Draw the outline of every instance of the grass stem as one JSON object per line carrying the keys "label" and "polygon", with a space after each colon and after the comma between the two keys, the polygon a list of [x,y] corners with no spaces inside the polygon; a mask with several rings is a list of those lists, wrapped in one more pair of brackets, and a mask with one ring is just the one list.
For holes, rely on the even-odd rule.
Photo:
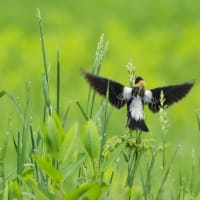
{"label": "grass stem", "polygon": [[41,43],[42,49],[43,60],[44,68],[45,73],[47,82],[49,81],[48,78],[49,80],[48,75],[47,60],[46,54],[45,41],[43,28],[42,19],[40,12],[40,10],[41,9],[37,8],[37,16],[39,24],[40,34]]}
{"label": "grass stem", "polygon": [[59,56],[60,52],[59,54],[59,49],[57,49],[57,110],[56,108],[58,117],[60,113],[60,54]]}

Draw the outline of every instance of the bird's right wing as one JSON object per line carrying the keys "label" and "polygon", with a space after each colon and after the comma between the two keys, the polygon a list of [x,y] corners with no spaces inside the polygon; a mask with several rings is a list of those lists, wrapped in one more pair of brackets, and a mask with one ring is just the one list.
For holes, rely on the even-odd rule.
{"label": "bird's right wing", "polygon": [[[169,106],[176,102],[177,102],[186,96],[193,86],[195,84],[192,82],[188,82],[184,83],[175,85],[171,85],[157,88],[150,90],[146,90],[143,98],[144,102],[148,104],[150,110],[155,113],[159,111],[161,106],[165,107],[164,108]],[[161,91],[163,91],[163,105],[161,105]]]}
{"label": "bird's right wing", "polygon": [[131,99],[132,93],[132,88],[126,87],[120,83],[117,82],[109,79],[98,76],[92,74],[87,72],[83,72],[84,77],[85,77],[93,89],[101,95],[106,96],[108,89],[108,99],[111,104],[117,108],[120,108]]}

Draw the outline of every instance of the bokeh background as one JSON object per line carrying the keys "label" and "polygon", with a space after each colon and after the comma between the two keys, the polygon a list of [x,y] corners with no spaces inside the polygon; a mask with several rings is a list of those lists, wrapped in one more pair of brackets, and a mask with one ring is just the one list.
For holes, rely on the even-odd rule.
{"label": "bokeh background", "polygon": [[[199,132],[196,117],[196,113],[200,107],[200,87],[199,83],[200,71],[200,2],[196,0],[156,0],[152,1],[146,0],[99,0],[95,1],[91,0],[80,1],[76,0],[46,0],[40,1],[8,0],[1,2],[0,39],[0,68],[1,72],[0,89],[4,89],[12,93],[23,108],[25,102],[26,84],[31,80],[31,105],[29,110],[34,126],[39,129],[43,110],[43,99],[41,75],[43,71],[43,64],[38,21],[36,15],[36,8],[40,8],[43,21],[48,64],[51,68],[50,77],[50,86],[52,99],[55,103],[56,79],[56,49],[60,49],[61,71],[61,115],[63,115],[69,102],[72,102],[67,127],[70,127],[70,123],[76,121],[80,123],[84,120],[74,102],[77,98],[83,107],[86,108],[88,85],[81,75],[80,70],[82,68],[88,71],[92,69],[97,42],[101,34],[104,33],[105,39],[109,41],[109,48],[101,69],[101,75],[111,78],[128,85],[128,75],[126,65],[130,60],[136,68],[136,74],[142,76],[145,80],[149,89],[154,87],[187,81],[196,80],[196,85],[188,96],[181,102],[168,109],[168,118],[170,125],[167,140],[170,148],[175,149],[178,144],[182,145],[178,158],[181,163],[191,162],[192,148],[198,149]],[[12,120],[14,135],[21,129],[20,121],[14,108],[6,96],[0,99],[0,117],[1,137],[3,138],[7,130],[9,116]],[[109,135],[121,135],[124,130],[126,113],[126,109],[118,110],[113,109],[109,129]],[[160,138],[160,127],[159,116],[151,113],[145,108],[147,122],[153,138]],[[8,170],[14,168],[14,164],[12,138],[8,155]],[[95,107],[97,111],[101,101],[101,97],[97,97]]]}

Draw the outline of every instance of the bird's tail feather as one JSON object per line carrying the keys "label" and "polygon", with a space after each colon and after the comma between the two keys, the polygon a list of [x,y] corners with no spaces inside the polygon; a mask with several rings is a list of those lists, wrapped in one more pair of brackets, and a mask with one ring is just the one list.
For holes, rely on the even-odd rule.
{"label": "bird's tail feather", "polygon": [[136,121],[135,119],[130,118],[129,117],[127,126],[132,130],[140,130],[146,132],[150,131],[149,130],[145,123],[143,119],[141,120]]}

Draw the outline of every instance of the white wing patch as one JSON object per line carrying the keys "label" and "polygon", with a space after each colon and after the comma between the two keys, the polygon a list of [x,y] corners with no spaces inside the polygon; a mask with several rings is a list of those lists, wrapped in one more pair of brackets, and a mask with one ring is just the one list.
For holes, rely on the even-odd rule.
{"label": "white wing patch", "polygon": [[144,103],[151,103],[152,101],[152,92],[149,90],[145,90],[145,92],[143,98]]}
{"label": "white wing patch", "polygon": [[136,96],[138,97],[134,97],[130,105],[129,110],[131,114],[131,117],[137,121],[144,119],[144,114],[143,109],[142,100],[140,96]]}
{"label": "white wing patch", "polygon": [[123,96],[124,100],[128,101],[129,100],[131,99],[132,95],[132,88],[128,87],[124,87],[123,90]]}

